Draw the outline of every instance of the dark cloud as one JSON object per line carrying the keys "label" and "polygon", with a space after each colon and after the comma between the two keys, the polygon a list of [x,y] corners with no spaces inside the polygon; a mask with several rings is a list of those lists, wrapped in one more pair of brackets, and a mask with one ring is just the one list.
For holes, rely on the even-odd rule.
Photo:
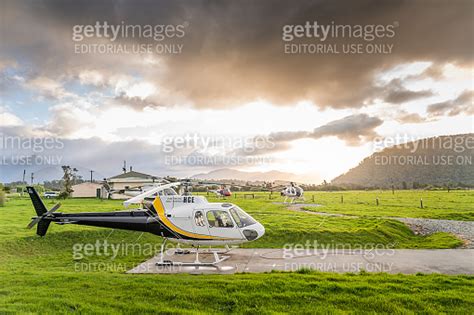
{"label": "dark cloud", "polygon": [[[90,170],[94,170],[96,179],[120,174],[124,159],[135,170],[158,176],[169,176],[187,177],[213,169],[227,167],[242,167],[255,166],[264,163],[268,165],[272,163],[272,159],[261,159],[243,153],[236,157],[230,157],[226,154],[212,154],[201,148],[185,148],[177,147],[172,144],[151,144],[145,141],[132,140],[109,142],[96,137],[85,139],[66,139],[62,137],[57,137],[48,130],[43,130],[23,125],[8,127],[2,125],[0,129],[0,138],[2,150],[2,163],[0,167],[0,182],[20,181],[25,169],[29,177],[31,173],[35,173],[35,182],[41,182],[45,180],[59,179],[61,175],[61,165],[69,165],[79,169],[79,175],[88,178]],[[37,143],[36,149],[29,145],[22,145],[26,143]],[[21,164],[17,161],[27,161],[27,163]]]}
{"label": "dark cloud", "polygon": [[[0,167],[0,182],[20,181],[24,170],[26,170],[29,177],[31,173],[35,173],[35,182],[41,182],[45,180],[59,179],[61,175],[61,165],[70,165],[79,169],[82,177],[89,178],[89,170],[94,170],[96,180],[115,175],[121,172],[123,161],[127,160],[127,165],[132,166],[135,170],[159,176],[173,175],[178,176],[189,176],[207,170],[216,165],[172,165],[166,163],[166,154],[160,145],[152,145],[143,141],[130,141],[108,142],[98,138],[80,139],[67,139],[54,137],[38,130],[23,126],[1,127],[0,139],[2,143],[2,156],[5,162]],[[40,145],[34,150],[28,145],[19,146],[18,143],[26,143],[26,141],[33,141],[39,143],[46,143],[44,139],[53,145]],[[31,161],[23,165],[16,163],[20,157],[30,157]],[[171,154],[179,154],[178,151]]]}
{"label": "dark cloud", "polygon": [[[107,76],[117,73],[133,73],[142,78],[154,82],[164,93],[165,99],[149,101],[153,104],[173,104],[175,94],[199,107],[225,107],[255,100],[263,99],[279,104],[289,104],[304,99],[313,101],[321,107],[361,107],[376,87],[375,75],[398,64],[423,60],[438,64],[453,63],[463,66],[472,66],[472,41],[465,39],[473,37],[473,14],[471,1],[457,0],[448,2],[438,1],[391,1],[383,2],[370,0],[356,1],[299,1],[297,5],[289,1],[145,1],[113,1],[3,1],[1,6],[2,16],[2,42],[1,55],[16,58],[46,76],[74,75],[83,69],[93,68]],[[181,55],[159,56],[161,62],[153,66],[141,63],[142,56],[102,55],[78,55],[73,53],[71,34],[72,25],[106,21],[110,23],[147,24],[189,23],[183,41],[184,51]],[[283,53],[282,26],[288,24],[303,24],[307,21],[317,21],[321,24],[337,23],[354,25],[399,24],[394,39],[372,42],[394,44],[394,53],[371,55],[320,54],[314,55],[288,55]],[[397,103],[429,95],[427,91],[422,93],[400,89],[387,94],[387,101]],[[358,41],[341,38],[327,43],[350,43]],[[150,102],[137,103],[132,100],[133,106],[138,108]],[[316,42],[312,39],[305,42]]]}
{"label": "dark cloud", "polygon": [[[312,131],[291,131],[270,133],[268,136],[259,136],[257,139],[264,138],[267,145],[258,147],[256,144],[255,147],[235,150],[232,154],[239,155],[263,155],[286,150],[290,148],[292,141],[308,138],[316,139],[333,136],[344,141],[351,146],[355,146],[372,139],[377,136],[375,129],[383,124],[383,120],[377,117],[372,117],[365,114],[358,114],[345,117],[341,119],[333,121],[316,128]],[[254,141],[258,144],[260,142]]]}
{"label": "dark cloud", "polygon": [[443,79],[444,77],[445,79],[443,68],[444,65],[436,64],[432,64],[421,73],[415,75],[411,75],[406,78],[408,80],[412,80],[417,81],[415,80],[432,79],[436,81]]}
{"label": "dark cloud", "polygon": [[417,113],[409,113],[405,111],[402,111],[398,113],[398,115],[394,118],[398,121],[402,123],[421,123],[426,122],[429,120],[425,119]]}
{"label": "dark cloud", "polygon": [[326,136],[335,136],[340,139],[346,141],[347,144],[352,145],[357,145],[373,137],[378,136],[374,129],[380,126],[383,122],[383,120],[377,117],[372,117],[365,114],[359,114],[346,117],[329,123],[323,126],[316,128],[309,136],[316,139]]}
{"label": "dark cloud", "polygon": [[377,117],[372,117],[365,114],[358,114],[356,115],[351,115],[338,120],[332,121],[324,125],[314,129],[312,132],[302,131],[295,131],[271,133],[268,138],[277,143],[283,143],[305,138],[310,138],[317,139],[329,136],[334,136],[347,142],[349,145],[358,144],[366,139],[377,135],[374,129],[382,124],[383,120]]}
{"label": "dark cloud", "polygon": [[163,106],[158,103],[154,102],[152,99],[148,98],[133,97],[129,97],[124,93],[120,93],[118,96],[114,97],[114,103],[116,104],[128,106],[134,109],[142,109],[146,107],[154,107]]}
{"label": "dark cloud", "polygon": [[451,116],[460,115],[458,114],[474,115],[474,91],[470,90],[467,90],[462,93],[455,99],[437,103],[429,105],[427,109],[428,114],[432,117],[437,117],[446,115]]}
{"label": "dark cloud", "polygon": [[379,95],[384,101],[390,103],[395,104],[399,104],[407,102],[421,98],[433,96],[433,92],[429,90],[414,91],[406,89],[402,84],[402,81],[399,79],[394,79],[385,86],[383,88]]}

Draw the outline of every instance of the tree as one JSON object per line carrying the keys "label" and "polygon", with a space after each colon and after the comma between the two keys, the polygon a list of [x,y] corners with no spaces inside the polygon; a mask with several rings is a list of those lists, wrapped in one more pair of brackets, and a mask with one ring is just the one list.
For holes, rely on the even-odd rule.
{"label": "tree", "polygon": [[3,207],[5,203],[5,193],[3,184],[0,184],[0,207]]}
{"label": "tree", "polygon": [[77,171],[79,171],[75,168],[72,168],[67,165],[62,166],[62,167],[64,174],[62,180],[63,178],[64,184],[64,190],[60,193],[59,197],[64,199],[70,197],[70,196],[73,191],[72,186],[74,179],[75,181]]}

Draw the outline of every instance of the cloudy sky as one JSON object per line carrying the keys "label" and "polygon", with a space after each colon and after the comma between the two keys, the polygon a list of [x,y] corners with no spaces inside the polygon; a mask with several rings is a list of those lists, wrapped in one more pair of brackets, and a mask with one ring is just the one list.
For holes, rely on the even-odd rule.
{"label": "cloudy sky", "polygon": [[[124,159],[137,170],[154,174],[186,176],[225,167],[254,171],[276,170],[301,174],[314,181],[329,180],[346,171],[379,148],[381,139],[415,139],[433,136],[473,132],[473,11],[473,1],[297,1],[194,1],[0,1],[0,121],[3,157],[1,181],[20,180],[24,168],[40,177],[48,169],[64,164],[76,165],[85,175],[91,168],[101,177],[119,173]],[[34,151],[24,144],[27,140],[52,139],[58,145]],[[33,156],[38,160],[21,164],[19,157]],[[21,145],[9,143],[9,137],[20,137]],[[304,47],[318,47],[319,51],[305,51]]]}

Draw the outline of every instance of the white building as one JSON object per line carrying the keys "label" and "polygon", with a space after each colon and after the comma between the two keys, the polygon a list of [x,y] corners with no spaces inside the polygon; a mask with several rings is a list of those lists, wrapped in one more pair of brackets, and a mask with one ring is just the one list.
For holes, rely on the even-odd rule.
{"label": "white building", "polygon": [[150,175],[134,171],[130,171],[116,176],[111,177],[107,179],[107,183],[109,187],[110,195],[110,199],[128,199],[132,197],[123,193],[127,191],[132,191],[140,188],[140,187],[152,185],[157,182],[158,182],[157,177]]}

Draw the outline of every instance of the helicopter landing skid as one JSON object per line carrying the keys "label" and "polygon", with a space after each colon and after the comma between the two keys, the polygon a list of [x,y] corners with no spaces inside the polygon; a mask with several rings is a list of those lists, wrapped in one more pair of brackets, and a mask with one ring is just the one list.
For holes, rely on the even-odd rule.
{"label": "helicopter landing skid", "polygon": [[155,265],[160,267],[167,266],[178,266],[199,267],[212,267],[219,268],[218,264],[230,258],[230,256],[219,256],[218,252],[213,252],[214,260],[215,261],[207,262],[203,262],[199,260],[199,253],[200,252],[196,251],[196,257],[194,261],[195,262],[183,262],[168,260],[164,260],[160,259]]}
{"label": "helicopter landing skid", "polygon": [[[168,239],[165,239],[161,247],[160,257],[159,261],[154,265],[159,266],[183,266],[198,267],[202,266],[209,267],[213,267],[220,268],[216,265],[230,258],[230,256],[219,256],[223,252],[213,251],[209,250],[203,253],[207,254],[212,253],[215,261],[207,262],[203,262],[199,260],[199,247],[196,248],[195,254],[195,258],[194,262],[183,262],[168,260],[164,260],[165,254],[165,244]],[[189,250],[185,250],[178,248],[174,254],[177,255],[187,255],[193,252]],[[225,253],[231,250],[226,245],[226,249]]]}

